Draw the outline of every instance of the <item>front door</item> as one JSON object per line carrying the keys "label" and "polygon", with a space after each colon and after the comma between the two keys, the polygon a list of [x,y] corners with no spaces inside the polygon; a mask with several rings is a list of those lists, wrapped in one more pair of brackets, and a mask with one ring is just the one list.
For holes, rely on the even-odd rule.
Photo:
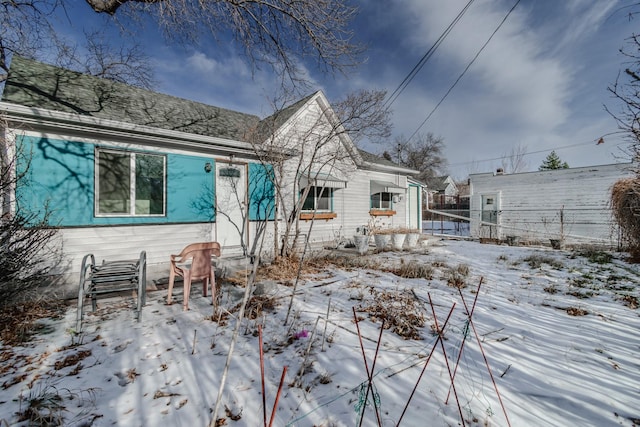
{"label": "front door", "polygon": [[247,194],[246,164],[235,164],[217,161],[216,166],[216,239],[221,245],[225,254],[236,253],[242,254],[246,253],[247,219],[247,204],[246,200]]}

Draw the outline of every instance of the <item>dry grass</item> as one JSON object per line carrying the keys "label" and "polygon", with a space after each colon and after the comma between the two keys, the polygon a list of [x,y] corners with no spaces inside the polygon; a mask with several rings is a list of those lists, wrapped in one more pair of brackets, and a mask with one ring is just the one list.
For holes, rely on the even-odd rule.
{"label": "dry grass", "polygon": [[[273,311],[276,307],[276,299],[273,297],[262,295],[258,296],[252,296],[249,300],[245,308],[245,312],[244,317],[248,319],[254,320],[262,316],[265,311]],[[242,303],[239,303],[230,310],[231,314],[239,311],[241,307]]]}
{"label": "dry grass", "polygon": [[420,330],[425,326],[425,316],[423,309],[413,293],[408,290],[400,291],[381,291],[371,288],[370,292],[373,298],[357,308],[358,311],[364,312],[368,313],[370,318],[373,322],[380,321],[384,321],[385,329],[389,329],[402,338],[418,340],[423,339],[420,335]]}
{"label": "dry grass", "polygon": [[4,307],[0,312],[0,318],[2,318],[2,323],[0,331],[0,340],[6,345],[10,346],[20,344],[29,341],[32,336],[37,333],[42,332],[44,326],[37,321],[47,318],[58,318],[63,315],[67,307],[64,302],[58,301],[33,301]]}
{"label": "dry grass", "polygon": [[611,205],[614,218],[622,230],[631,254],[634,261],[640,261],[640,177],[620,180],[613,185],[611,193]]}

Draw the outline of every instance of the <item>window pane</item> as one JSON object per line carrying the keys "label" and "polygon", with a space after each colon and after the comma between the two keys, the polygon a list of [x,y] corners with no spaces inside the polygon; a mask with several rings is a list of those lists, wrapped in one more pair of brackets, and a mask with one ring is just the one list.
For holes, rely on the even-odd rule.
{"label": "window pane", "polygon": [[98,209],[99,213],[130,213],[130,155],[110,152],[99,152],[98,175],[99,182],[98,195]]}
{"label": "window pane", "polygon": [[380,209],[380,193],[376,193],[371,195],[371,208],[374,209]]}
{"label": "window pane", "polygon": [[135,190],[136,198],[136,215],[155,214],[164,214],[164,158],[160,156],[136,154],[136,186]]}
{"label": "window pane", "polygon": [[381,193],[381,200],[382,198],[381,204],[381,208],[384,209],[391,209],[392,194],[390,193]]}
{"label": "window pane", "polygon": [[302,210],[306,210],[306,211],[310,210],[314,210],[315,202],[315,189],[313,186],[309,191],[309,192],[303,204]]}
{"label": "window pane", "polygon": [[330,203],[331,197],[330,198],[331,192],[329,188],[320,189],[319,187],[318,191],[317,210],[328,211],[330,211],[330,207],[331,207]]}

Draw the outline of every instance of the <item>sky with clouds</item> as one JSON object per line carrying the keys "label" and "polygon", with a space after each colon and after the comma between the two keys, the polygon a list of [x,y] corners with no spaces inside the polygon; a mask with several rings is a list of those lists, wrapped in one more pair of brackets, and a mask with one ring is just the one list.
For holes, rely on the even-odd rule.
{"label": "sky with clouds", "polygon": [[[369,144],[362,147],[376,154],[393,147],[393,137],[432,133],[444,140],[449,173],[459,180],[471,173],[492,171],[501,165],[501,159],[515,147],[526,149],[527,170],[536,170],[552,149],[572,167],[622,162],[623,137],[616,133],[617,125],[603,107],[617,108],[606,88],[615,81],[625,59],[619,52],[640,21],[628,18],[635,0],[474,0],[406,88],[392,102],[393,135],[388,146]],[[356,40],[367,45],[364,64],[346,75],[325,75],[310,67],[308,71],[314,90],[322,89],[330,100],[338,100],[349,92],[362,89],[385,90],[391,95],[467,4],[470,0],[393,0],[381,1],[353,0],[360,11],[353,25]],[[193,48],[168,45],[157,33],[140,34],[156,68],[158,91],[226,108],[264,116],[272,112],[271,102],[277,82],[266,68],[254,71],[232,47],[224,43],[203,43]],[[87,7],[87,17],[73,24],[94,25],[97,19]],[[605,144],[596,145],[596,141],[604,135]]]}

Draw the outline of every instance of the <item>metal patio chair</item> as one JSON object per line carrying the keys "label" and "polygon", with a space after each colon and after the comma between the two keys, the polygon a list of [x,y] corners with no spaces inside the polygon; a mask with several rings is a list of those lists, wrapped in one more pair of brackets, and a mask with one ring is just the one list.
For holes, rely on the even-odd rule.
{"label": "metal patio chair", "polygon": [[129,291],[136,291],[136,303],[135,316],[138,322],[140,321],[142,308],[146,303],[146,252],[142,251],[137,260],[105,261],[97,265],[93,254],[84,255],[81,268],[78,295],[78,306],[76,324],[76,331],[80,333],[84,312],[84,301],[86,297],[90,297],[93,311],[97,310],[97,299],[99,295]]}

